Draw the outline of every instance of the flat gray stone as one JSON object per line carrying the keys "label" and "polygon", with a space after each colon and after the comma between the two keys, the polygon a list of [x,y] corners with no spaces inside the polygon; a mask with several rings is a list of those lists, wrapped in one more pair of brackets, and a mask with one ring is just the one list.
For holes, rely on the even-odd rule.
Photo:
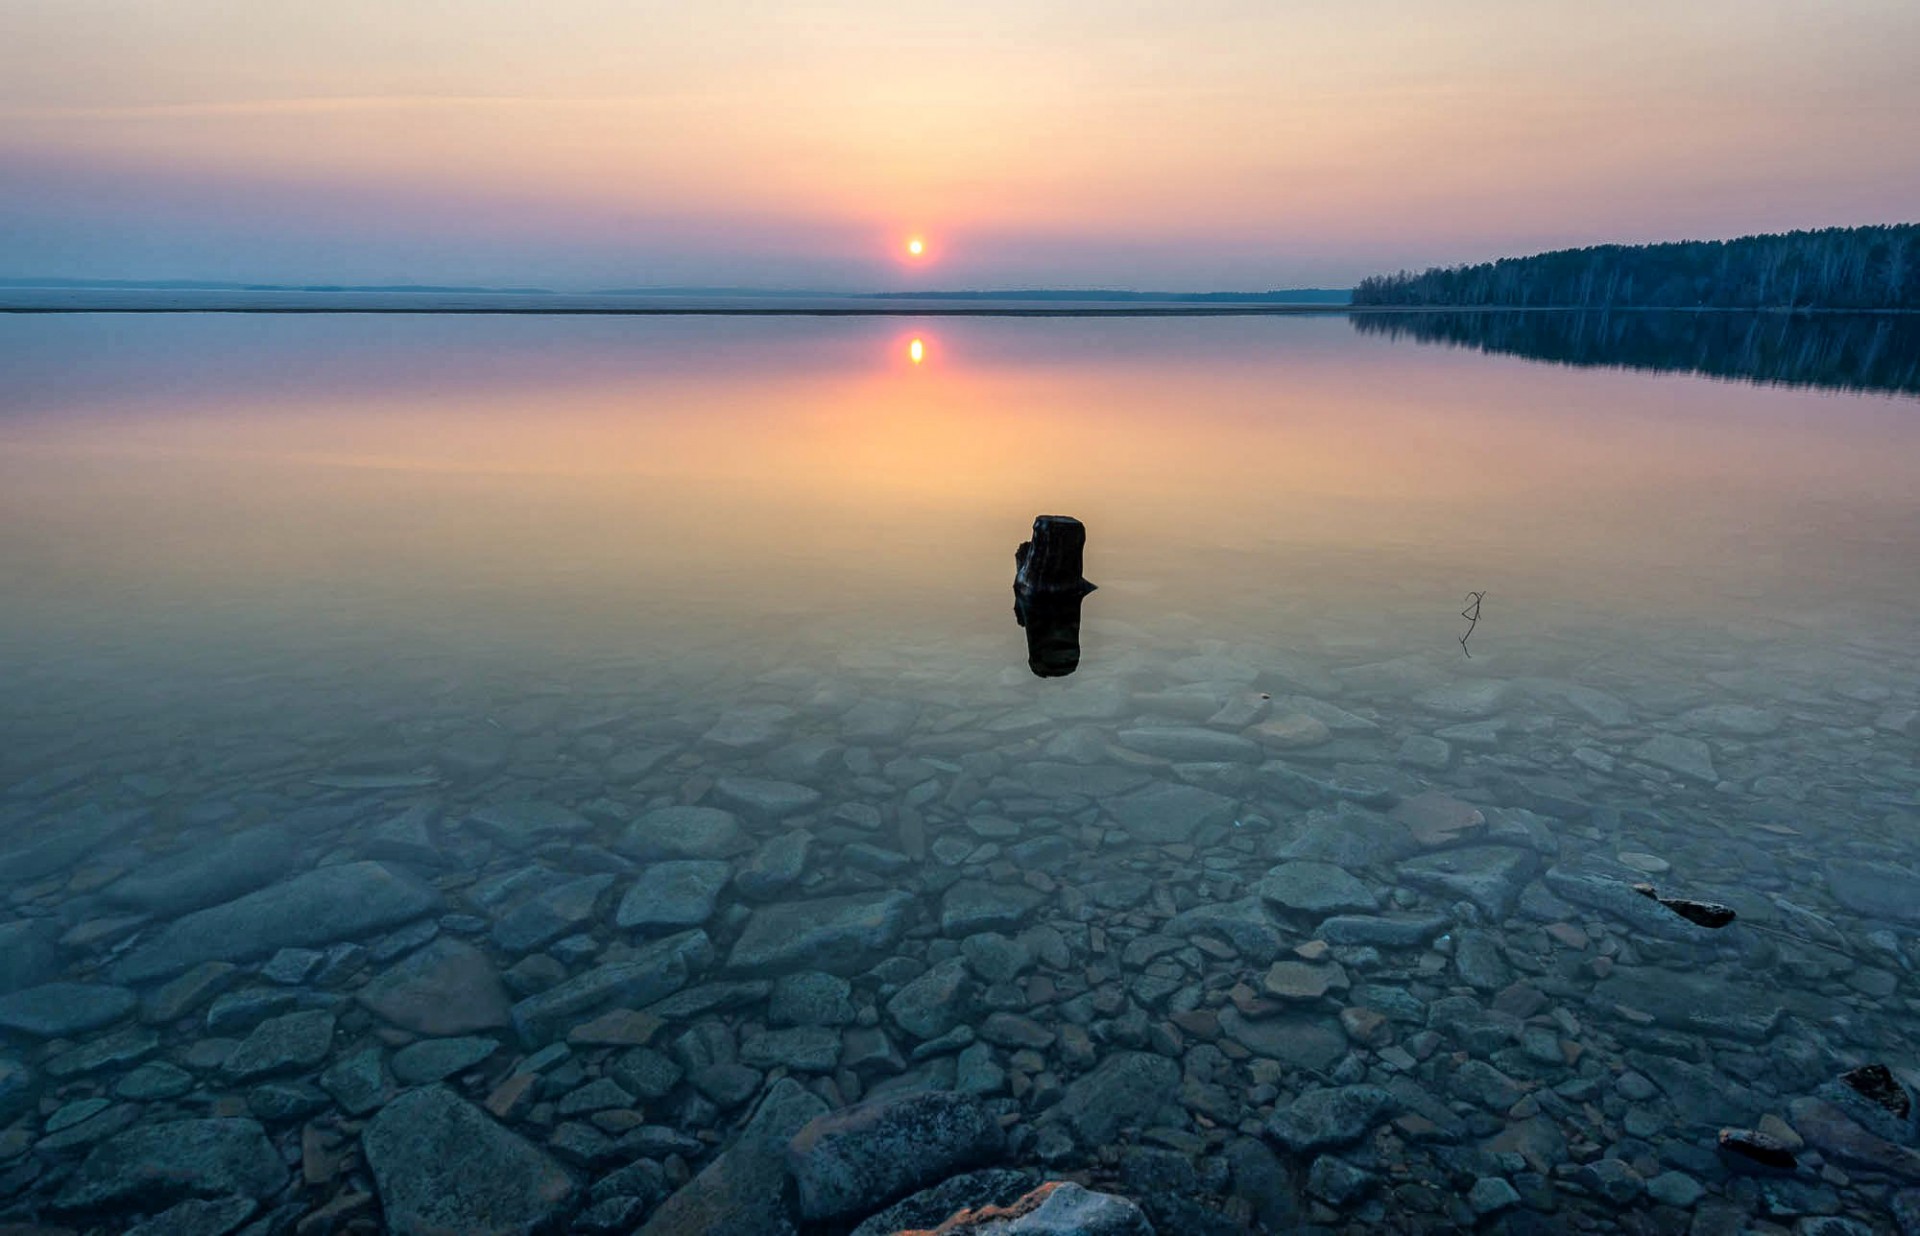
{"label": "flat gray stone", "polygon": [[714,796],[727,807],[760,820],[778,819],[816,806],[823,798],[818,791],[798,783],[764,778],[732,776],[719,778],[714,785]]}
{"label": "flat gray stone", "polygon": [[964,936],[990,930],[1014,929],[1023,924],[1047,899],[1046,895],[1023,884],[962,881],[950,887],[942,898],[941,925],[943,933],[952,936]]}
{"label": "flat gray stone", "polygon": [[534,1047],[563,1036],[572,1025],[606,1005],[642,1009],[684,988],[692,975],[712,964],[713,947],[705,932],[695,929],[653,943],[626,962],[604,964],[517,1003],[511,1010],[512,1021],[524,1043]]}
{"label": "flat gray stone", "polygon": [[1444,915],[1412,913],[1375,916],[1335,916],[1322,921],[1315,935],[1331,944],[1381,947],[1386,948],[1411,948],[1423,944],[1446,928],[1449,921]]}
{"label": "flat gray stone", "polygon": [[1710,783],[1717,782],[1719,777],[1713,763],[1711,750],[1706,743],[1697,739],[1668,734],[1658,734],[1648,739],[1633,749],[1633,757],[1694,779]]}
{"label": "flat gray stone", "polygon": [[1195,726],[1160,726],[1119,730],[1116,736],[1119,743],[1132,750],[1178,762],[1258,762],[1265,755],[1260,744],[1239,735]]}
{"label": "flat gray stone", "polygon": [[163,1207],[190,1197],[215,1198],[237,1195],[257,1199],[273,1196],[288,1182],[289,1171],[257,1122],[243,1119],[205,1119],[146,1124],[118,1134],[94,1148],[55,1200],[55,1208],[65,1212],[91,1212],[117,1206]]}
{"label": "flat gray stone", "polygon": [[1531,851],[1503,846],[1473,846],[1421,855],[1399,864],[1400,880],[1409,885],[1471,901],[1496,921],[1508,918],[1536,867],[1537,858]]}
{"label": "flat gray stone", "polygon": [[534,896],[514,907],[495,922],[492,932],[493,943],[510,953],[527,953],[573,931],[581,924],[594,918],[601,898],[612,885],[615,877],[607,872],[569,880]]}
{"label": "flat gray stone", "polygon": [[380,1198],[386,1229],[398,1236],[531,1236],[557,1227],[571,1207],[578,1189],[572,1177],[548,1155],[444,1088],[438,1086],[404,1093],[375,1115],[361,1137],[362,1146]]}
{"label": "flat gray stone", "polygon": [[1297,1154],[1353,1144],[1394,1111],[1399,1104],[1391,1093],[1375,1085],[1354,1085],[1309,1090],[1284,1107],[1277,1109],[1266,1125],[1266,1135]]}
{"label": "flat gray stone", "polygon": [[887,1012],[900,1027],[922,1041],[936,1039],[948,1033],[971,1013],[970,995],[972,986],[967,964],[957,956],[937,964],[904,986],[887,1001]]}
{"label": "flat gray stone", "polygon": [[1204,903],[1177,914],[1166,926],[1167,934],[1183,938],[1207,934],[1223,939],[1249,960],[1264,965],[1277,957],[1289,935],[1265,901],[1257,895],[1226,903]]}
{"label": "flat gray stone", "polygon": [[641,816],[626,827],[616,847],[622,853],[638,859],[717,859],[739,853],[750,846],[737,817],[730,812],[708,807],[679,806],[656,809]]}
{"label": "flat gray stone", "polygon": [[49,920],[22,919],[0,924],[0,996],[56,980],[63,967],[61,947],[58,943],[58,931]]}
{"label": "flat gray stone", "polygon": [[324,1010],[308,1010],[268,1019],[257,1026],[224,1063],[224,1072],[233,1080],[244,1081],[318,1066],[330,1053],[335,1026],[334,1014]]}
{"label": "flat gray stone", "polygon": [[260,1203],[249,1197],[231,1197],[217,1200],[189,1199],[175,1205],[148,1221],[128,1230],[124,1236],[225,1236],[238,1228],[258,1210]]}
{"label": "flat gray stone", "polygon": [[42,1038],[65,1037],[106,1026],[131,1014],[139,1002],[133,991],[123,987],[92,983],[54,982],[0,996],[0,1028]]}
{"label": "flat gray stone", "polygon": [[796,1186],[800,1215],[810,1221],[845,1219],[866,1214],[910,1192],[996,1158],[1004,1147],[1004,1135],[997,1120],[975,1101],[963,1096],[935,1091],[872,1100],[814,1118],[792,1138],[787,1149],[788,1166]]}
{"label": "flat gray stone", "polygon": [[1843,907],[1870,918],[1907,923],[1920,923],[1920,876],[1905,868],[1890,864],[1835,857],[1824,864],[1829,891]]}
{"label": "flat gray stone", "polygon": [[591,831],[591,822],[578,813],[560,805],[535,801],[515,801],[488,805],[473,812],[466,818],[470,827],[509,850],[526,850],[550,838],[582,836]]}
{"label": "flat gray stone", "polygon": [[731,969],[750,973],[774,973],[802,969],[816,969],[846,976],[865,970],[900,939],[915,899],[902,890],[771,904],[755,910],[727,962]]}
{"label": "flat gray stone", "polygon": [[1137,789],[1151,781],[1150,775],[1137,769],[1106,765],[1083,765],[1042,761],[1022,763],[1011,770],[1010,777],[1024,785],[1037,796],[1050,799],[1088,799],[1101,800]]}
{"label": "flat gray stone", "polygon": [[1255,1019],[1247,1017],[1228,1005],[1220,1010],[1219,1019],[1223,1033],[1255,1055],[1301,1068],[1324,1072],[1348,1052],[1348,1040],[1339,1022],[1334,1017],[1300,1014]]}
{"label": "flat gray stone", "polygon": [[494,1039],[471,1036],[455,1038],[422,1040],[402,1048],[393,1055],[391,1066],[395,1079],[404,1086],[429,1085],[467,1071],[483,1063],[500,1050],[500,1043]]}
{"label": "flat gray stone", "polygon": [[137,982],[170,976],[205,961],[240,961],[269,956],[281,948],[319,946],[347,939],[358,940],[438,910],[442,900],[436,890],[411,875],[373,862],[353,862],[314,870],[224,904],[193,912],[175,921],[117,963],[110,972],[117,982]]}
{"label": "flat gray stone", "polygon": [[1594,987],[1595,1000],[1624,1006],[1646,1013],[1662,1026],[1687,1032],[1759,1042],[1768,1038],[1784,1012],[1779,996],[1764,989],[1711,974],[1685,974],[1649,967],[1620,967]]}
{"label": "flat gray stone", "polygon": [[615,918],[616,925],[625,930],[676,929],[701,925],[712,916],[718,896],[733,872],[728,862],[712,860],[684,860],[653,863],[643,871],[620,902]]}
{"label": "flat gray stone", "polygon": [[1107,812],[1119,826],[1140,842],[1151,844],[1170,844],[1191,842],[1203,830],[1230,824],[1235,817],[1235,800],[1194,786],[1162,783],[1105,803]]}
{"label": "flat gray stone", "polygon": [[377,976],[359,991],[357,999],[374,1013],[397,1026],[419,1034],[443,1038],[503,1027],[510,1023],[509,1000],[494,964],[480,950],[444,934]]}
{"label": "flat gray stone", "polygon": [[169,917],[229,900],[255,890],[288,874],[300,857],[299,841],[281,828],[269,826],[193,845],[181,852],[145,864],[109,886],[104,893],[110,902]]}
{"label": "flat gray stone", "polygon": [[1182,1072],[1173,1060],[1149,1053],[1124,1051],[1110,1054],[1092,1071],[1068,1083],[1059,1101],[1039,1118],[1042,1124],[1058,1122],[1070,1127],[1083,1147],[1093,1148],[1112,1144],[1124,1127],[1144,1128],[1161,1122],[1163,1110],[1176,1105]]}
{"label": "flat gray stone", "polygon": [[1256,891],[1263,900],[1282,909],[1307,914],[1325,914],[1349,911],[1372,911],[1379,907],[1378,897],[1368,886],[1340,867],[1325,863],[1304,860],[1276,865],[1256,886]]}

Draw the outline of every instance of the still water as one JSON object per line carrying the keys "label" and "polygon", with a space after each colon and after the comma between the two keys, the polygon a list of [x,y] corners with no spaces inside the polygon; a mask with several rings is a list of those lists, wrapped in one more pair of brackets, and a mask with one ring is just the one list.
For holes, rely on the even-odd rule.
{"label": "still water", "polygon": [[[844,1232],[905,1194],[978,1166],[1072,1178],[1140,1201],[1159,1232],[1429,1230],[1890,1231],[1919,1221],[1920,1141],[1913,1105],[1920,825],[1920,424],[1903,337],[1797,340],[1711,322],[1633,328],[1347,316],[1177,320],[102,317],[0,320],[0,1217],[116,1232],[170,1208],[205,1231],[327,1229]],[[1086,526],[1077,669],[1036,677],[1015,611],[1014,551],[1045,513]],[[965,1144],[887,1137],[833,1110],[934,1092],[967,1096]],[[1026,1191],[1004,1170],[859,1229],[891,1233]],[[849,1185],[800,1128],[814,1120],[890,1172]],[[1733,909],[1709,929],[1633,889]]]}

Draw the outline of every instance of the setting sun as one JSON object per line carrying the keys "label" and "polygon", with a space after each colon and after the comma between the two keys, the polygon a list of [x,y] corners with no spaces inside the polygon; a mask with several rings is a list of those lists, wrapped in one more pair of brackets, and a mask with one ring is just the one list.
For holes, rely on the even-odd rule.
{"label": "setting sun", "polygon": [[923,340],[915,337],[910,343],[908,349],[909,358],[913,364],[920,364],[925,358],[925,346]]}
{"label": "setting sun", "polygon": [[925,250],[925,245],[923,240],[917,237],[909,240],[906,245],[907,251],[911,256],[918,257],[923,255]]}

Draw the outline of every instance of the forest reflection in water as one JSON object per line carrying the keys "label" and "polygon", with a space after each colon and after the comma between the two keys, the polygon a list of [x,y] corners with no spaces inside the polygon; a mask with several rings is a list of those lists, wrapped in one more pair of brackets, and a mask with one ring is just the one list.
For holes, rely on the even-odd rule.
{"label": "forest reflection in water", "polygon": [[1407,313],[1353,313],[1348,320],[1360,333],[1509,354],[1568,365],[1684,372],[1777,385],[1920,395],[1920,316],[1896,314],[1804,314],[1614,309],[1594,312],[1546,310],[1466,310]]}

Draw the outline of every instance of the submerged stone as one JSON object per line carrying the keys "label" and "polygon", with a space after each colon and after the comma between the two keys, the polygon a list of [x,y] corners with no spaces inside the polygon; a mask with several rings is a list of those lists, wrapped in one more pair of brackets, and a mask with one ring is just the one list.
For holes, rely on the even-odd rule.
{"label": "submerged stone", "polygon": [[728,959],[730,969],[751,973],[776,973],[789,970],[816,969],[845,976],[865,969],[900,938],[915,899],[902,890],[771,904],[755,910]]}
{"label": "submerged stone", "polygon": [[437,1086],[405,1093],[382,1109],[363,1132],[362,1146],[377,1186],[387,1230],[399,1236],[532,1236],[556,1226],[573,1202],[578,1188],[570,1175],[553,1159],[448,1090]]}
{"label": "submerged stone", "polygon": [[175,921],[115,965],[111,972],[118,981],[134,982],[165,977],[205,961],[241,961],[268,956],[282,948],[315,946],[367,936],[433,912],[441,903],[439,892],[411,875],[369,860],[321,868],[217,906],[195,912]]}
{"label": "submerged stone", "polygon": [[241,1119],[202,1119],[144,1125],[116,1135],[93,1150],[55,1200],[55,1207],[66,1212],[92,1212],[119,1205],[162,1206],[190,1197],[215,1198],[236,1195],[259,1199],[275,1195],[286,1183],[290,1173],[257,1122]]}
{"label": "submerged stone", "polygon": [[867,1101],[814,1119],[794,1136],[788,1147],[788,1165],[797,1189],[800,1215],[810,1221],[861,1216],[907,1193],[957,1172],[990,1161],[1001,1152],[1005,1140],[998,1122],[972,1099],[948,1093],[929,1092]]}
{"label": "submerged stone", "polygon": [[370,1010],[395,1025],[418,1034],[439,1037],[460,1035],[509,1025],[509,1004],[505,988],[492,962],[475,947],[442,935],[380,974],[359,991],[357,999]]}

